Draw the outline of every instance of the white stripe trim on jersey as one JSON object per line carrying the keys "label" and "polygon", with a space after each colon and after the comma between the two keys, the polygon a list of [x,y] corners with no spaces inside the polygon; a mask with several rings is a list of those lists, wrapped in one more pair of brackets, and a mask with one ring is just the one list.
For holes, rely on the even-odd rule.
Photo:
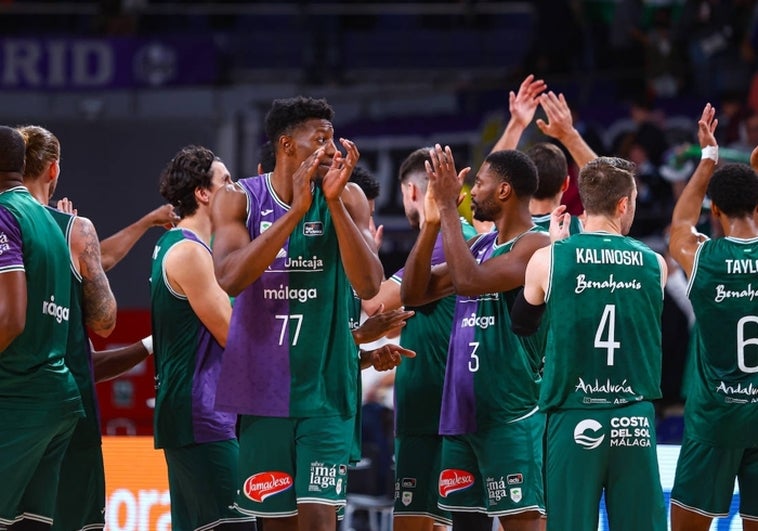
{"label": "white stripe trim on jersey", "polygon": [[[161,270],[163,283],[167,290],[176,298],[183,301],[187,301],[187,296],[180,294],[174,290],[168,281],[165,263],[168,256],[175,246],[186,242],[200,245],[203,249],[208,250],[208,247],[203,242],[185,238],[174,243],[166,250],[161,261]],[[187,231],[195,235],[199,240],[199,236],[193,231],[186,228],[175,227],[169,230],[172,231]]]}
{"label": "white stripe trim on jersey", "polygon": [[[80,273],[77,268],[77,264],[73,261],[71,235],[73,231],[74,220],[78,217],[70,214],[64,231],[64,235],[69,251],[69,264],[72,273],[79,283],[83,281]],[[48,205],[44,205],[45,208],[59,213],[60,211]]]}
{"label": "white stripe trim on jersey", "polygon": [[253,516],[246,516],[248,517],[234,518],[222,518],[210,523],[202,525],[193,531],[208,531],[213,530],[216,526],[221,525],[228,523],[239,523],[252,522],[257,519]]}
{"label": "white stripe trim on jersey", "polygon": [[667,281],[667,277],[664,277],[664,270],[667,266],[665,260],[662,255],[654,252],[659,268],[659,282],[661,290],[661,300],[665,299],[665,285]]}
{"label": "white stripe trim on jersey", "polygon": [[25,267],[21,264],[19,265],[15,265],[3,267],[0,267],[0,273],[4,273],[8,272],[17,271],[23,272],[25,271]]}
{"label": "white stripe trim on jersey", "polygon": [[418,516],[427,517],[433,519],[436,523],[440,523],[444,525],[451,526],[453,520],[445,518],[433,513],[420,511],[412,511],[408,512],[400,510],[394,509],[394,516],[400,518],[408,516],[409,517],[414,517]]}
{"label": "white stripe trim on jersey", "polygon": [[554,252],[555,248],[555,244],[550,244],[550,260],[549,264],[547,284],[544,296],[544,302],[547,303],[549,299],[552,290],[555,258]]}
{"label": "white stripe trim on jersey", "polygon": [[740,517],[744,520],[758,522],[758,516],[748,515],[741,512],[739,512]]}
{"label": "white stripe trim on jersey", "polygon": [[456,506],[448,505],[438,502],[438,508],[452,512],[478,513],[482,513],[486,514],[486,508],[482,507],[472,507]]}
{"label": "white stripe trim on jersey", "polygon": [[274,201],[283,208],[288,211],[290,210],[290,205],[286,204],[285,202],[281,200],[275,191],[271,182],[272,173],[269,173],[263,176],[267,188]]}
{"label": "white stripe trim on jersey", "polygon": [[65,233],[65,237],[69,250],[69,260],[70,266],[72,273],[77,280],[80,284],[83,280],[81,273],[78,268],[78,264],[75,263],[73,259],[72,248],[72,236],[74,224],[78,216],[72,216],[68,221]]}
{"label": "white stripe trim on jersey", "polygon": [[[2,191],[0,191],[0,195],[2,195],[5,193],[17,191],[27,191],[28,193],[28,189],[25,186],[21,185],[17,186],[15,186],[9,189]],[[4,521],[0,519],[0,523]]]}
{"label": "white stripe trim on jersey", "polygon": [[311,503],[320,505],[324,505],[336,507],[340,507],[346,505],[346,500],[328,500],[317,498],[302,497],[298,497],[296,500],[298,504],[303,503]]}
{"label": "white stripe trim on jersey", "polygon": [[695,280],[697,273],[701,252],[704,246],[705,241],[698,245],[694,256],[692,270],[689,278],[687,284],[685,293],[688,298],[690,297],[690,292]]}
{"label": "white stripe trim on jersey", "polygon": [[539,411],[539,406],[535,406],[535,408],[524,415],[522,416],[507,422],[508,424],[518,422],[525,419],[530,417],[535,414]]}
{"label": "white stripe trim on jersey", "polygon": [[722,518],[728,516],[728,512],[720,513],[713,513],[694,507],[690,506],[679,501],[671,497],[670,503],[688,511],[704,516],[712,518]]}
{"label": "white stripe trim on jersey", "polygon": [[751,244],[758,243],[758,237],[748,238],[741,238],[733,236],[726,236],[725,239],[736,243],[743,244]]}
{"label": "white stripe trim on jersey", "polygon": [[77,530],[75,531],[87,531],[100,530],[104,529],[105,524],[103,523],[95,523],[93,524],[88,524]]}
{"label": "white stripe trim on jersey", "polygon": [[502,511],[488,511],[487,516],[495,517],[512,515],[525,513],[526,512],[532,512],[536,511],[542,515],[546,515],[545,509],[540,507],[536,505],[520,508]]}
{"label": "white stripe trim on jersey", "polygon": [[234,509],[241,513],[245,515],[263,518],[270,518],[268,517],[277,518],[282,517],[297,516],[297,510],[284,512],[270,512],[252,511],[241,507],[236,503],[234,505]]}
{"label": "white stripe trim on jersey", "polygon": [[244,195],[246,200],[246,205],[245,209],[246,215],[246,227],[250,227],[251,217],[251,202],[250,195],[247,189],[238,182],[234,182],[233,185],[239,189]]}

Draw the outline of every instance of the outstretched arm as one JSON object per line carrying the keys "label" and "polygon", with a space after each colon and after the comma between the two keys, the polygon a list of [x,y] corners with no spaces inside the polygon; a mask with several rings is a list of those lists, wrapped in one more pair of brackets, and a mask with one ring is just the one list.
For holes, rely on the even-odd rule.
{"label": "outstretched arm", "polygon": [[101,250],[96,229],[88,218],[77,217],[74,221],[71,237],[71,253],[81,276],[83,299],[82,303],[85,325],[93,332],[102,337],[107,337],[116,326],[117,308],[116,301],[101,262]]}
{"label": "outstretched arm", "polygon": [[546,135],[557,139],[566,147],[574,160],[580,168],[596,158],[597,154],[592,150],[573,126],[573,120],[571,111],[562,93],[557,96],[551,91],[540,96],[539,101],[548,118],[548,123],[539,118],[536,123],[540,130]]}
{"label": "outstretched arm", "polygon": [[153,210],[135,222],[111,236],[102,241],[100,245],[103,269],[108,271],[121,261],[136,243],[151,227],[158,226],[171,226],[179,220],[178,216],[175,214],[171,205],[167,204]]}
{"label": "outstretched arm", "polygon": [[492,152],[509,149],[516,149],[522,134],[531,122],[537,107],[540,102],[539,98],[546,88],[544,80],[535,80],[534,75],[530,74],[525,79],[520,86],[517,95],[511,90],[509,94],[509,103],[510,119],[502,135],[492,148]]}
{"label": "outstretched arm", "polygon": [[703,153],[701,160],[694,173],[682,192],[676,204],[673,212],[670,233],[669,251],[674,260],[678,263],[689,278],[693,270],[695,252],[705,237],[696,231],[696,227],[700,214],[704,197],[717,162],[718,152],[718,146],[714,134],[718,121],[715,117],[715,110],[709,102],[705,107],[698,123],[698,137]]}
{"label": "outstretched arm", "polygon": [[149,344],[152,345],[152,336],[127,346],[101,351],[92,351],[93,370],[96,383],[109,380],[117,377],[129,370],[147,358],[151,353],[145,345],[145,340],[149,339]]}

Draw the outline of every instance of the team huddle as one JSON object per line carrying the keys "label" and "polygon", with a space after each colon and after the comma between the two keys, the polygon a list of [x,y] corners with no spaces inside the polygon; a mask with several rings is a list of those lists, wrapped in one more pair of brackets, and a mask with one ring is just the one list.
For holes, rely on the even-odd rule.
{"label": "team huddle", "polygon": [[[573,127],[565,100],[530,75],[510,98],[511,122],[474,176],[457,166],[451,148],[437,145],[410,152],[398,171],[406,217],[419,234],[403,268],[386,277],[377,253],[381,235],[372,220],[374,190],[360,186],[357,145],[334,137],[332,109],[325,100],[301,97],[273,101],[264,125],[275,159],[255,176],[234,181],[223,162],[204,146],[186,146],[173,157],[160,176],[160,193],[174,209],[153,212],[147,225],[173,224],[154,246],[150,283],[152,336],[116,351],[91,352],[86,330],[105,336],[115,327],[116,304],[105,274],[138,238],[99,241],[91,223],[64,203],[48,208],[59,172],[60,147],[51,132],[37,127],[0,127],[0,440],[0,530],[88,530],[104,528],[104,478],[94,383],[118,375],[154,353],[156,376],[155,447],[163,449],[168,467],[173,530],[334,530],[346,499],[348,467],[360,457],[360,370],[395,368],[395,530],[418,531],[449,525],[456,531],[490,531],[494,517],[505,531],[596,531],[600,498],[604,493],[611,531],[666,530],[667,517],[657,464],[654,401],[661,397],[661,314],[668,267],[682,267],[696,316],[694,373],[685,411],[685,435],[671,499],[673,531],[707,530],[712,518],[727,515],[735,479],[740,483],[743,529],[758,531],[758,304],[752,284],[758,256],[758,175],[747,164],[718,164],[715,111],[708,103],[697,124],[702,159],[674,208],[668,250],[676,265],[628,235],[636,211],[635,165],[621,158],[596,156]],[[585,210],[580,222],[558,205],[568,183],[565,154],[551,142],[521,152],[515,148],[539,106],[549,119],[537,123],[542,132],[562,143],[579,166],[578,190]],[[723,236],[711,239],[696,230],[706,194]],[[474,226],[459,217],[461,190],[469,180]],[[358,347],[399,329],[399,342],[368,351]],[[54,147],[39,151],[40,137]],[[359,327],[361,308],[369,317]]]}

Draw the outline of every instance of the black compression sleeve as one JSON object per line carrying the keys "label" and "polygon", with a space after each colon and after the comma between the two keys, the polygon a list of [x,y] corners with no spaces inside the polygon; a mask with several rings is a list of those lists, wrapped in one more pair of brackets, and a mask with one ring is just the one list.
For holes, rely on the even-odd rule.
{"label": "black compression sleeve", "polygon": [[534,334],[538,330],[541,319],[546,307],[545,303],[536,306],[529,303],[524,297],[522,288],[518,295],[511,310],[511,328],[514,333],[521,336],[526,336]]}

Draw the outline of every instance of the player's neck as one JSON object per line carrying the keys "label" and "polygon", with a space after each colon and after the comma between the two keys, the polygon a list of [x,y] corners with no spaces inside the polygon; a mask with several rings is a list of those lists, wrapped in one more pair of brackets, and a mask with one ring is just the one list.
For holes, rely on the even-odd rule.
{"label": "player's neck", "polygon": [[494,221],[498,232],[497,242],[500,244],[507,242],[513,239],[534,227],[534,224],[528,209],[520,209],[512,212],[504,211],[504,215]]}
{"label": "player's neck", "polygon": [[622,235],[620,219],[614,219],[600,215],[593,215],[587,214],[586,221],[583,225],[583,232],[605,232]]}
{"label": "player's neck", "polygon": [[28,189],[30,194],[42,205],[47,205],[49,200],[48,193],[48,188],[43,184],[41,179],[34,180],[32,179],[24,179],[24,185]]}
{"label": "player's neck", "polygon": [[22,174],[17,172],[0,172],[0,193],[10,189],[20,186],[25,186]]}
{"label": "player's neck", "polygon": [[746,217],[742,218],[737,218],[729,219],[727,225],[723,227],[724,234],[727,236],[742,239],[752,239],[758,237],[758,225],[753,217]]}
{"label": "player's neck", "polygon": [[179,221],[176,226],[180,228],[184,228],[189,230],[196,234],[203,242],[210,246],[210,242],[212,230],[211,221],[209,217],[198,212],[191,216],[186,217]]}
{"label": "player's neck", "polygon": [[274,191],[278,198],[283,202],[288,205],[292,204],[293,193],[292,175],[297,168],[293,169],[288,168],[286,165],[277,165],[274,169],[271,175],[271,184]]}
{"label": "player's neck", "polygon": [[552,211],[560,205],[560,199],[551,198],[545,199],[537,199],[531,198],[529,204],[529,210],[532,216],[540,216],[552,213]]}

